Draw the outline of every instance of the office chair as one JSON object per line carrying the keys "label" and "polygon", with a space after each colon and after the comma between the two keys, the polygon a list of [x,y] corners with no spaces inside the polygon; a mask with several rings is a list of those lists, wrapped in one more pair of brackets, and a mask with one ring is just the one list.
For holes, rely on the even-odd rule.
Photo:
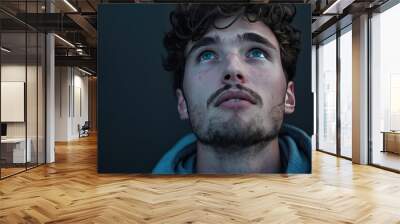
{"label": "office chair", "polygon": [[85,121],[84,125],[81,128],[79,124],[78,123],[79,138],[82,137],[86,137],[90,134],[88,133],[90,128],[89,121]]}

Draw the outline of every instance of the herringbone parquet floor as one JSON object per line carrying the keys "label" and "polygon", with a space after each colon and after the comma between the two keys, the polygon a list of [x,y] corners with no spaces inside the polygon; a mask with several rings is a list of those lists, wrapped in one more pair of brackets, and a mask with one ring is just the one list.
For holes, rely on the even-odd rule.
{"label": "herringbone parquet floor", "polygon": [[96,137],[89,137],[82,140],[65,144],[56,144],[56,163],[40,167],[0,181],[0,223],[212,223],[385,223],[400,223],[400,175],[368,166],[353,165],[351,162],[318,152],[313,152],[313,174],[288,176],[274,175],[228,176],[154,177],[120,174],[96,174]]}

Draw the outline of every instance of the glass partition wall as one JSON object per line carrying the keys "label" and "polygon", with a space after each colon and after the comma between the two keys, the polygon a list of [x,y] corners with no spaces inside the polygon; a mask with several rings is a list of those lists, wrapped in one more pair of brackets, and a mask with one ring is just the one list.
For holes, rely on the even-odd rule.
{"label": "glass partition wall", "polygon": [[[0,43],[1,49],[0,64],[1,68],[0,78],[1,84],[0,88],[1,92],[0,105],[1,134],[0,155],[0,179],[4,178],[37,166],[41,164],[45,163],[45,60],[46,56],[45,51],[45,34],[40,32],[7,12],[0,11]],[[29,2],[25,1],[20,1],[17,6],[25,12],[36,13],[43,9],[39,9],[40,1]]]}

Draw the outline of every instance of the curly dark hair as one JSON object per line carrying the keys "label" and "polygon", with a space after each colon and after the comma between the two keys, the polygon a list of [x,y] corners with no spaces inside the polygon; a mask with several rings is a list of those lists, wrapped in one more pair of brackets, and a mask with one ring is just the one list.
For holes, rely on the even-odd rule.
{"label": "curly dark hair", "polygon": [[[164,45],[167,52],[167,56],[163,61],[164,70],[174,73],[174,91],[178,88],[182,89],[184,75],[185,61],[185,57],[184,53],[186,46],[190,40],[195,41],[200,39],[212,26],[217,29],[224,29],[230,26],[239,18],[245,16],[249,22],[261,21],[271,29],[275,35],[279,43],[282,64],[285,74],[287,82],[293,79],[296,71],[296,64],[298,55],[300,51],[300,31],[293,27],[291,23],[296,13],[296,7],[292,4],[197,4],[181,4],[177,5],[176,9],[170,13],[170,21],[172,29],[164,35]],[[224,27],[217,27],[215,24],[216,19],[234,17],[230,24]]]}

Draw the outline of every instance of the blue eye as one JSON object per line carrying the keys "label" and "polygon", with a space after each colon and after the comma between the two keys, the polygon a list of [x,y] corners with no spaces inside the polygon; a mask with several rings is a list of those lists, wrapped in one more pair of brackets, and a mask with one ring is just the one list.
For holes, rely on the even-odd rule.
{"label": "blue eye", "polygon": [[258,59],[263,59],[267,58],[265,52],[263,50],[256,48],[252,49],[248,52],[248,57]]}
{"label": "blue eye", "polygon": [[199,55],[198,60],[200,62],[212,60],[216,58],[216,54],[212,51],[205,51],[203,52]]}

